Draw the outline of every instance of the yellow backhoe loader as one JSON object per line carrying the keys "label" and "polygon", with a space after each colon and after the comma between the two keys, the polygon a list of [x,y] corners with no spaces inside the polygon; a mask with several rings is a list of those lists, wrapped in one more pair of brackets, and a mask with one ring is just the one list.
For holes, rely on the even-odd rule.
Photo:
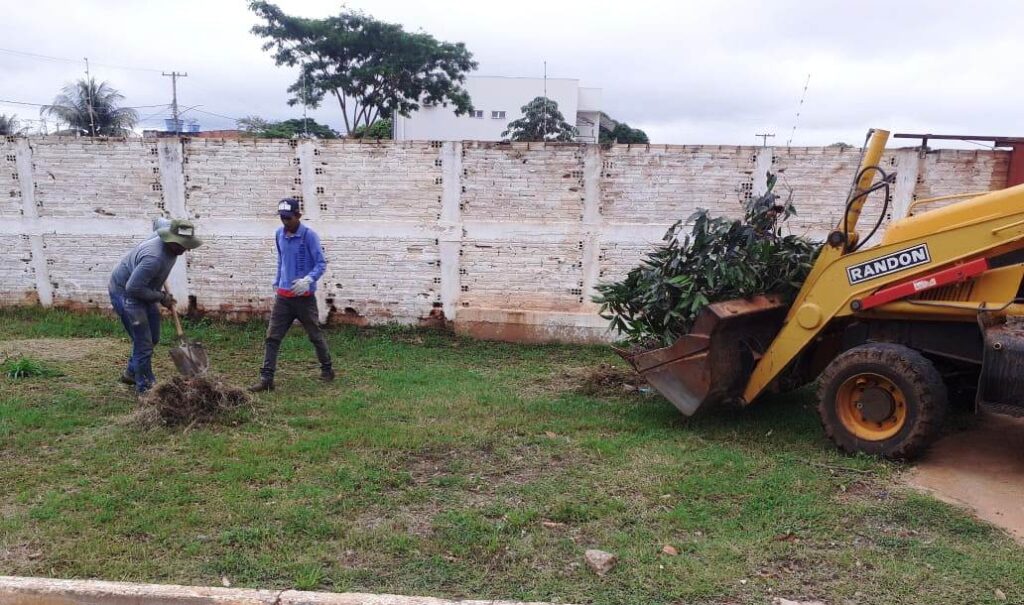
{"label": "yellow backhoe loader", "polygon": [[704,405],[732,399],[746,405],[767,391],[783,391],[818,379],[819,415],[827,436],[844,450],[904,459],[920,454],[938,434],[953,395],[973,397],[974,406],[991,406],[1002,412],[1024,412],[1024,185],[982,194],[965,194],[964,199],[938,208],[914,212],[930,203],[958,197],[914,201],[907,217],[892,221],[877,246],[864,246],[881,224],[880,217],[867,237],[862,238],[856,228],[865,202],[872,193],[884,190],[884,204],[895,176],[879,166],[889,132],[872,130],[842,218],[826,240],[807,279],[792,304],[770,295],[711,304],[699,314],[690,332],[666,348],[637,353],[618,351],[649,383],[688,416]]}

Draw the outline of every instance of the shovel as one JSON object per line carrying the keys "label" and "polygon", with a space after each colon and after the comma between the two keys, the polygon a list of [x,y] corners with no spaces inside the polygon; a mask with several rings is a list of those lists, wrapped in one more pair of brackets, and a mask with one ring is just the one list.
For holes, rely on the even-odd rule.
{"label": "shovel", "polygon": [[201,343],[190,341],[184,334],[176,308],[172,306],[171,310],[175,325],[177,340],[176,345],[170,349],[170,355],[179,373],[186,377],[203,376],[209,368],[209,361],[206,352]]}

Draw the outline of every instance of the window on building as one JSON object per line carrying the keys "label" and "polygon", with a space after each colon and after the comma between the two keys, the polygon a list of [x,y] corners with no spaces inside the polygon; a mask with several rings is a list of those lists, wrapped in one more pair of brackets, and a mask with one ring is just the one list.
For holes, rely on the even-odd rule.
{"label": "window on building", "polygon": [[491,118],[494,119],[505,119],[506,117],[506,112],[504,111],[492,111],[491,114]]}
{"label": "window on building", "polygon": [[475,118],[483,118],[484,114],[483,110],[473,110],[471,111],[470,112],[470,117]]}

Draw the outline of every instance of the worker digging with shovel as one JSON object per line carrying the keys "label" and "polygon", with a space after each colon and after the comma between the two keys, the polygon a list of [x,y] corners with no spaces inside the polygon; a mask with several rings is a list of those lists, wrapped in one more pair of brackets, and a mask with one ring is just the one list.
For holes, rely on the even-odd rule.
{"label": "worker digging with shovel", "polygon": [[137,393],[142,394],[151,388],[155,382],[151,361],[154,347],[159,341],[160,329],[160,314],[157,303],[173,311],[176,301],[163,286],[179,256],[200,246],[202,242],[195,236],[193,223],[183,220],[172,220],[168,225],[157,229],[157,236],[147,239],[125,255],[112,273],[108,286],[111,302],[132,342],[132,352],[127,367],[122,374],[121,381],[134,386]]}

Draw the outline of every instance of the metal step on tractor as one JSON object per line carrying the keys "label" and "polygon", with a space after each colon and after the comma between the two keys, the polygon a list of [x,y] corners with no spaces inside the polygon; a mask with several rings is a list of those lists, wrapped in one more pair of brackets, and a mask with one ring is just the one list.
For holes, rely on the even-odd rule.
{"label": "metal step on tractor", "polygon": [[[863,239],[856,226],[868,196],[881,190],[886,197],[896,177],[879,166],[889,132],[872,130],[840,222],[828,236],[809,275],[792,304],[771,295],[709,304],[698,316],[690,332],[665,348],[636,353],[618,351],[647,381],[687,416],[706,405],[729,400],[746,405],[768,391],[783,391],[818,380],[818,413],[827,436],[842,449],[905,460],[919,454],[938,436],[953,397],[970,397],[975,408],[988,406],[1005,413],[1024,414],[1024,184],[988,193],[914,201],[906,217],[891,222],[876,246],[865,245],[882,221]],[[959,197],[963,199],[931,210],[914,210]]]}

